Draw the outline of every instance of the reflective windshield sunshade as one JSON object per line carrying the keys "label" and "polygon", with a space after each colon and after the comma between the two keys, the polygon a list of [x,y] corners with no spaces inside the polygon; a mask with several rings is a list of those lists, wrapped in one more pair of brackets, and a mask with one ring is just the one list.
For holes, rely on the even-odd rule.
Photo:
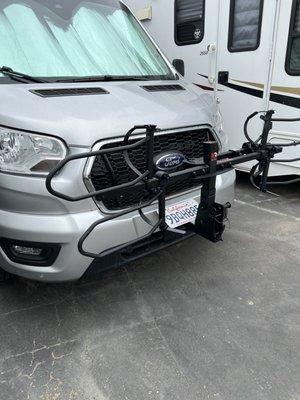
{"label": "reflective windshield sunshade", "polygon": [[56,78],[96,76],[110,75],[116,76],[148,76],[174,78],[173,74],[163,58],[143,29],[124,4],[118,1],[92,0],[88,1],[80,0],[62,0],[53,2],[46,0],[7,0],[0,4],[0,64],[33,77]]}

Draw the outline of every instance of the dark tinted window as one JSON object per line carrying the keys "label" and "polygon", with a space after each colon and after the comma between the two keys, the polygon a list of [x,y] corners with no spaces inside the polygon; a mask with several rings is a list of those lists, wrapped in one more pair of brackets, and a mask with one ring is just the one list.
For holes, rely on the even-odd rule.
{"label": "dark tinted window", "polygon": [[260,40],[263,5],[263,0],[231,0],[230,11],[229,33],[228,48],[230,52],[247,51],[256,50],[259,46]]}
{"label": "dark tinted window", "polygon": [[199,43],[202,41],[204,34],[204,20],[205,0],[175,0],[175,42],[179,45],[183,45]]}
{"label": "dark tinted window", "polygon": [[289,74],[294,75],[300,75],[300,0],[294,0],[292,9],[290,31],[289,35],[288,46],[286,64],[286,69]]}

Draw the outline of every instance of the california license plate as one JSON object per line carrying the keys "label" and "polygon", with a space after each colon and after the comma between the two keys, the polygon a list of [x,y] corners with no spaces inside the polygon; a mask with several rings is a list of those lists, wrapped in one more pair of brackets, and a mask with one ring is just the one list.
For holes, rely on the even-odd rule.
{"label": "california license plate", "polygon": [[187,223],[194,223],[196,218],[198,208],[198,204],[194,199],[189,199],[173,205],[166,208],[166,221],[167,225],[171,228],[175,228],[179,226],[183,225]]}

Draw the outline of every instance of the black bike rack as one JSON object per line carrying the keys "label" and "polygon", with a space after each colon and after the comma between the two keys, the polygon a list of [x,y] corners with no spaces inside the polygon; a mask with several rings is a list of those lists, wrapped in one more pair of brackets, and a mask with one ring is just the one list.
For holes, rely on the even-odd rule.
{"label": "black bike rack", "polygon": [[[176,235],[188,235],[192,233],[200,235],[213,242],[221,241],[230,204],[223,205],[216,203],[216,177],[233,169],[235,165],[257,159],[257,163],[250,173],[252,178],[261,176],[259,189],[265,193],[268,184],[267,180],[270,163],[276,154],[282,152],[283,147],[299,145],[300,141],[287,144],[274,144],[268,143],[268,137],[273,121],[279,121],[292,122],[299,119],[288,120],[282,119],[273,119],[274,110],[264,112],[262,118],[264,122],[264,128],[261,136],[255,142],[249,137],[247,128],[250,120],[259,113],[254,113],[247,118],[244,128],[245,135],[248,140],[240,149],[218,154],[218,143],[214,141],[204,142],[204,156],[201,162],[185,159],[184,164],[185,168],[181,170],[174,169],[169,172],[157,168],[154,161],[154,135],[158,130],[155,125],[139,125],[132,128],[125,136],[122,146],[113,147],[66,157],[48,175],[46,181],[47,190],[53,195],[64,200],[74,202],[107,194],[116,195],[125,194],[129,188],[134,189],[142,186],[151,195],[151,199],[122,211],[103,217],[91,225],[78,241],[78,250],[82,255],[96,259],[103,258],[126,249],[141,242],[160,231],[163,239],[165,234],[171,232]],[[122,151],[126,163],[136,175],[135,179],[126,183],[73,197],[56,191],[52,185],[54,177],[71,161],[113,153]],[[99,254],[89,252],[84,249],[85,241],[95,228],[109,221],[119,218],[133,212],[138,212],[141,217],[151,228],[148,233],[139,239],[109,249]],[[183,229],[170,230],[165,220],[166,196],[166,188],[170,179],[175,180],[181,180],[190,177],[201,186],[201,198],[195,224],[188,223]],[[130,160],[129,151],[137,148],[146,144],[146,171],[142,172],[137,169]],[[152,223],[142,211],[157,202],[158,218],[156,223]],[[144,137],[130,144],[130,139],[134,133],[142,130]]]}

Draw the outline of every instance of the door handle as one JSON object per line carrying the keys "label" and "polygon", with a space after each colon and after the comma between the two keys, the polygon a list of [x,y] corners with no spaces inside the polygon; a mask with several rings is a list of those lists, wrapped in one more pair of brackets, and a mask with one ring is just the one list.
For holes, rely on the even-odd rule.
{"label": "door handle", "polygon": [[224,84],[228,83],[229,79],[229,71],[219,71],[218,76],[218,83],[220,84]]}

